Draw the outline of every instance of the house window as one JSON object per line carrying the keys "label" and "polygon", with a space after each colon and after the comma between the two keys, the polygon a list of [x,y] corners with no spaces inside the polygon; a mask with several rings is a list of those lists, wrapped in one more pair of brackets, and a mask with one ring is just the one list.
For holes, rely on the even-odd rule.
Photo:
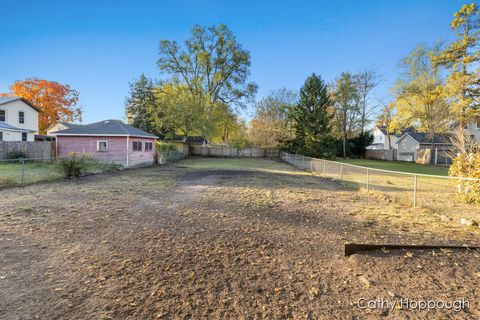
{"label": "house window", "polygon": [[98,141],[97,142],[97,152],[107,152],[108,150],[108,142],[104,140],[100,140]]}
{"label": "house window", "polygon": [[22,132],[22,141],[27,141],[27,133],[26,132]]}
{"label": "house window", "polygon": [[151,142],[145,142],[145,151],[151,151],[153,148],[153,143]]}
{"label": "house window", "polygon": [[134,141],[133,144],[133,151],[142,151],[142,142],[138,141]]}
{"label": "house window", "polygon": [[0,132],[0,141],[3,141],[3,132]]}
{"label": "house window", "polygon": [[0,120],[1,122],[5,122],[6,120],[6,114],[5,110],[0,110]]}
{"label": "house window", "polygon": [[480,130],[480,121],[477,121],[476,124],[476,129],[479,130]]}
{"label": "house window", "polygon": [[25,112],[23,111],[19,111],[19,122],[20,124],[24,124],[25,122]]}
{"label": "house window", "polygon": [[467,130],[469,129],[469,125],[467,122],[464,127],[464,129],[468,129]]}

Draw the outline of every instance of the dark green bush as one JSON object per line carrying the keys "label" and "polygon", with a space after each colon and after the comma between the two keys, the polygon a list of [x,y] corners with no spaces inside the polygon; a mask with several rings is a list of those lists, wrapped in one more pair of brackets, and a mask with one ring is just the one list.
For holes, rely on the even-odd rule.
{"label": "dark green bush", "polygon": [[174,143],[164,142],[157,142],[156,148],[157,152],[162,153],[170,151],[177,151],[177,149]]}
{"label": "dark green bush", "polygon": [[71,157],[63,158],[58,161],[58,168],[61,173],[67,178],[77,178],[86,173],[93,160],[92,158],[86,155],[82,155],[72,154]]}
{"label": "dark green bush", "polygon": [[6,159],[23,159],[27,158],[27,156],[25,152],[21,151],[13,151],[6,153]]}
{"label": "dark green bush", "polygon": [[[360,158],[365,151],[366,147],[373,142],[373,135],[368,132],[364,132],[366,133],[360,134],[356,137],[348,139],[346,145],[346,149],[347,157],[352,158]],[[336,148],[336,153],[337,157],[343,157],[343,145],[341,139],[337,139],[335,142]]]}

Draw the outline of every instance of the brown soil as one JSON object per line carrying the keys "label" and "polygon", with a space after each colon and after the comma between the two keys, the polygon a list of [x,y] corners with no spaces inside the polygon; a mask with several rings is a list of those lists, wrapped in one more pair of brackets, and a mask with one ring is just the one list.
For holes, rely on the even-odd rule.
{"label": "brown soil", "polygon": [[[459,229],[432,227],[433,222],[393,221],[394,225],[372,219],[372,212],[405,211],[381,197],[370,197],[363,193],[344,189],[339,183],[303,174],[284,164],[272,164],[275,170],[255,169],[246,162],[244,170],[197,169],[190,166],[195,159],[167,166],[123,171],[111,174],[86,177],[74,182],[57,182],[1,191],[0,222],[0,319],[330,319],[474,319],[480,317],[476,299],[480,294],[480,268],[479,253],[472,251],[386,251],[343,257],[344,242],[421,243],[475,243],[478,239],[477,230],[463,228]],[[355,305],[359,298],[373,299],[382,297],[391,301],[403,298],[447,301],[464,298],[470,301],[470,309],[461,311],[361,310]],[[456,235],[446,239],[445,234]]]}

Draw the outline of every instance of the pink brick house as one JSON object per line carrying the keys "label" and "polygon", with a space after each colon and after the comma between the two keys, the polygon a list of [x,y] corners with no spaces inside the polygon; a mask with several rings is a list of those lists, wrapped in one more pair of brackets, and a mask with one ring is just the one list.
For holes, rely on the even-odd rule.
{"label": "pink brick house", "polygon": [[74,153],[88,154],[101,161],[106,161],[122,165],[126,167],[154,163],[156,154],[155,149],[155,144],[158,137],[124,123],[118,120],[107,120],[85,125],[77,125],[67,129],[49,133],[56,136],[56,148],[57,156],[64,157]]}

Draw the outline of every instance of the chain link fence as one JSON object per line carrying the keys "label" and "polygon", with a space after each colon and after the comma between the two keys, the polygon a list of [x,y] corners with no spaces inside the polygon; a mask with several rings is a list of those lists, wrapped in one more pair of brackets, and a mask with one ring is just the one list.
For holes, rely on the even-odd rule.
{"label": "chain link fence", "polygon": [[469,205],[459,202],[457,198],[459,184],[463,181],[468,181],[473,184],[480,184],[480,179],[473,179],[410,173],[376,169],[339,162],[313,158],[282,152],[281,157],[282,160],[298,168],[329,178],[340,180],[346,184],[360,188],[370,192],[381,192],[396,202],[415,207],[420,206],[432,209],[439,213],[446,212],[450,213],[453,212],[461,213],[466,211],[471,212],[480,213],[479,207],[474,205]]}
{"label": "chain link fence", "polygon": [[[21,186],[43,181],[49,181],[64,178],[65,175],[61,167],[61,162],[67,159],[72,159],[72,157],[63,157],[47,158],[31,158],[1,159],[0,162],[0,188],[14,186]],[[121,166],[112,162],[107,159],[101,160],[90,158],[86,158],[83,160],[85,163],[84,175],[103,173],[119,169]]]}
{"label": "chain link fence", "polygon": [[[41,158],[28,158],[0,159],[0,188],[17,186],[21,186],[38,182],[55,180],[64,178],[65,174],[62,172],[61,163],[64,160],[73,158],[71,157],[43,157]],[[124,164],[109,159],[108,155],[103,155],[102,159],[98,157],[87,157],[83,160],[86,162],[83,175],[88,175],[93,174],[104,173],[124,168]],[[158,154],[158,161],[160,164],[173,162],[184,158],[183,153],[176,151],[167,151]],[[151,165],[151,163],[146,163],[142,166]]]}

